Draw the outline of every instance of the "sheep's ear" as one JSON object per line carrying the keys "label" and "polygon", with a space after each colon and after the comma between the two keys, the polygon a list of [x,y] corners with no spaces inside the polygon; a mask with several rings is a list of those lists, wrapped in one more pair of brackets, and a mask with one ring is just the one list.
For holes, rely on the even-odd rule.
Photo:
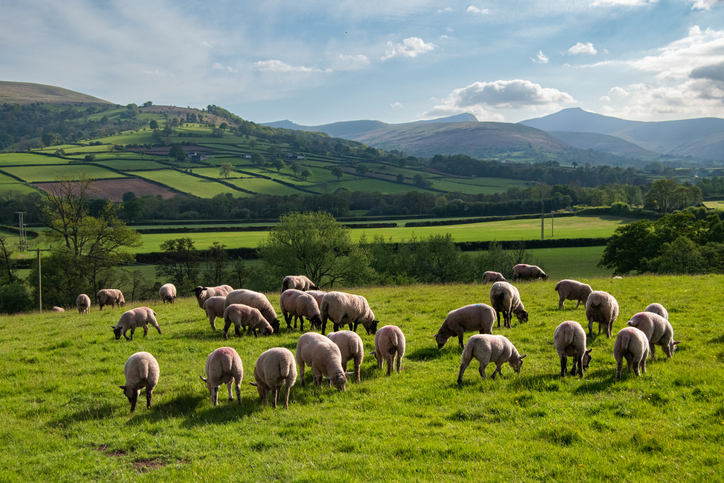
{"label": "sheep's ear", "polygon": [[256,387],[257,385],[257,383],[255,382],[250,382],[249,384]]}
{"label": "sheep's ear", "polygon": [[202,376],[200,376],[201,380],[205,382],[207,382],[207,379]]}
{"label": "sheep's ear", "polygon": [[351,376],[355,374],[354,372],[345,372],[345,376],[347,377]]}
{"label": "sheep's ear", "polygon": [[327,376],[322,379],[326,380],[331,380],[332,378],[328,376]]}
{"label": "sheep's ear", "polygon": [[374,351],[370,352],[369,351],[368,355],[374,355],[377,353]]}
{"label": "sheep's ear", "polygon": [[432,334],[432,338],[437,338],[437,334],[433,335]]}
{"label": "sheep's ear", "polygon": [[525,354],[521,356],[520,355],[519,360],[525,359],[524,358],[528,355],[526,354]]}
{"label": "sheep's ear", "polygon": [[110,327],[115,330],[116,326],[111,325]]}
{"label": "sheep's ear", "polygon": [[585,352],[585,354],[589,354],[591,353],[592,349],[587,349]]}
{"label": "sheep's ear", "polygon": [[677,345],[681,343],[681,341],[675,341],[674,340],[673,345]]}
{"label": "sheep's ear", "polygon": [[125,391],[126,387],[125,385],[119,385],[118,387]]}

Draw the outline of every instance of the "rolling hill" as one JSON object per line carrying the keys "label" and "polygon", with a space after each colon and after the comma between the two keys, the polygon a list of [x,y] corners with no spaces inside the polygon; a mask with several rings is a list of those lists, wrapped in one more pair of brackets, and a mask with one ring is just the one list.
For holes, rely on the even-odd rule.
{"label": "rolling hill", "polygon": [[39,84],[20,82],[16,82],[0,81],[0,105],[5,103],[14,104],[47,103],[74,104],[114,104],[108,101],[74,91],[54,86]]}

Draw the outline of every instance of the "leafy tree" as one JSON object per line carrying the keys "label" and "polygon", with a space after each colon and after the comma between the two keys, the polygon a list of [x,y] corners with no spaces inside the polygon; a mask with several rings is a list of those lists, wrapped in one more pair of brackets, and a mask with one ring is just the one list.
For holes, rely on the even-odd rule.
{"label": "leafy tree", "polygon": [[96,155],[94,154],[88,154],[84,157],[84,161],[89,163],[97,161],[96,160]]}
{"label": "leafy tree", "polygon": [[235,167],[230,163],[225,163],[220,166],[220,176],[223,176],[228,179],[229,176],[232,171],[235,171]]}
{"label": "leafy tree", "polygon": [[301,165],[300,163],[296,162],[291,166],[292,171],[297,175],[304,169]]}
{"label": "leafy tree", "polygon": [[396,181],[401,184],[405,182],[404,181],[405,177],[403,173],[398,173],[396,176]]}
{"label": "leafy tree", "polygon": [[149,123],[149,127],[154,130],[157,129],[158,129],[159,125],[157,121],[154,119],[152,119]]}
{"label": "leafy tree", "polygon": [[6,235],[0,235],[0,285],[4,285],[13,283],[17,281],[16,266],[16,262],[12,257],[14,251],[8,244]]}
{"label": "leafy tree", "polygon": [[313,174],[311,170],[307,168],[308,169],[304,169],[300,174],[300,177],[304,179],[305,181]]}
{"label": "leafy tree", "polygon": [[219,130],[220,128],[223,132],[224,131],[229,128],[228,124],[226,122],[222,122],[219,126]]}
{"label": "leafy tree", "polygon": [[331,174],[336,177],[339,181],[345,172],[338,166],[334,166],[331,171]]}
{"label": "leafy tree", "polygon": [[45,133],[42,137],[41,139],[44,145],[47,146],[51,146],[58,143],[58,139],[56,134],[54,133]]}
{"label": "leafy tree", "polygon": [[161,244],[161,250],[165,253],[156,268],[157,276],[170,278],[180,291],[191,290],[196,284],[199,277],[200,256],[197,249],[194,246],[194,242],[190,237],[167,240]]}
{"label": "leafy tree", "polygon": [[252,154],[252,158],[251,160],[254,165],[258,167],[262,167],[266,164],[266,160],[262,154],[258,153],[254,153]]}
{"label": "leafy tree", "polygon": [[32,309],[33,303],[24,284],[16,280],[15,282],[2,286],[0,290],[0,313],[11,314],[26,312]]}
{"label": "leafy tree", "polygon": [[413,180],[414,184],[418,186],[425,186],[425,181],[426,181],[422,175],[418,173],[414,175]]}
{"label": "leafy tree", "polygon": [[249,141],[249,145],[251,150],[255,150],[256,148],[259,144],[257,140],[256,139],[252,139]]}
{"label": "leafy tree", "polygon": [[460,276],[466,269],[462,254],[455,244],[451,235],[449,233],[445,235],[436,234],[431,236],[426,240],[422,242],[417,255],[419,273],[424,274],[424,281],[428,282],[445,284],[456,280],[460,280]]}
{"label": "leafy tree", "polygon": [[177,161],[182,162],[186,160],[186,154],[184,148],[179,144],[175,144],[170,148],[169,152],[169,156],[176,159]]}
{"label": "leafy tree", "polygon": [[226,245],[214,241],[212,247],[209,248],[204,255],[204,263],[202,269],[204,272],[204,284],[209,285],[218,286],[224,283],[229,276],[227,270],[229,263],[229,255],[225,249]]}
{"label": "leafy tree", "polygon": [[363,176],[369,171],[369,168],[364,164],[359,164],[355,169],[357,173]]}
{"label": "leafy tree", "polygon": [[249,279],[251,274],[251,270],[245,265],[244,261],[241,257],[237,257],[231,264],[231,276],[235,287],[242,288],[244,287]]}
{"label": "leafy tree", "polygon": [[283,159],[282,159],[278,157],[272,161],[272,165],[277,171],[279,173],[281,169],[285,168],[286,164]]}

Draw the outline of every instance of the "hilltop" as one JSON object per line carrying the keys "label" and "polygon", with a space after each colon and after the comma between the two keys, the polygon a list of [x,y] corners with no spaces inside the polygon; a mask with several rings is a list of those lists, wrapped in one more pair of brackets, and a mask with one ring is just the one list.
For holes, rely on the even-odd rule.
{"label": "hilltop", "polygon": [[16,82],[0,81],[0,105],[5,103],[14,104],[44,103],[69,104],[110,105],[111,102],[88,95],[59,87],[47,85],[21,82]]}

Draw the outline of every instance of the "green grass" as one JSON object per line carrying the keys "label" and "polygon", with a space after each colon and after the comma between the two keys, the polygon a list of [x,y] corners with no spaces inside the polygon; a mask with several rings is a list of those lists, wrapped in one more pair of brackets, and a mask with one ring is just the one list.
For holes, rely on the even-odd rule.
{"label": "green grass", "polygon": [[210,198],[221,193],[232,193],[236,196],[244,196],[243,193],[221,184],[210,180],[199,178],[173,170],[159,170],[157,171],[143,171],[129,172],[129,174],[161,183],[172,188],[204,198]]}
{"label": "green grass", "polygon": [[98,166],[88,165],[55,165],[51,166],[39,166],[3,168],[4,171],[20,178],[28,182],[55,182],[57,176],[76,176],[80,173],[84,173],[87,177],[96,179],[111,178],[121,178],[125,176],[116,172],[108,170]]}
{"label": "green grass", "polygon": [[560,280],[566,278],[573,278],[573,279],[612,276],[612,270],[597,267],[598,262],[600,261],[605,247],[601,246],[597,247],[578,247],[535,249],[528,250],[532,255],[534,260],[542,266],[551,279]]}
{"label": "green grass", "polygon": [[33,165],[31,164],[39,165],[62,164],[68,163],[69,161],[65,159],[36,154],[22,153],[8,153],[6,154],[0,154],[0,166],[19,165]]}
{"label": "green grass", "polygon": [[[724,468],[724,398],[721,380],[724,340],[719,289],[724,276],[696,277],[634,277],[621,280],[584,279],[595,288],[612,292],[622,308],[614,333],[636,312],[655,300],[667,306],[680,348],[671,360],[660,359],[648,364],[648,373],[638,378],[629,373],[616,383],[612,339],[596,337],[589,341],[594,357],[584,379],[559,378],[559,362],[551,341],[554,328],[563,320],[583,320],[583,309],[558,311],[553,281],[519,284],[520,294],[531,315],[529,323],[493,331],[509,338],[527,357],[518,376],[505,364],[502,379],[481,381],[474,361],[465,373],[463,385],[456,384],[461,352],[454,339],[438,351],[430,338],[450,310],[470,303],[487,302],[489,286],[469,285],[350,289],[366,296],[381,323],[400,326],[408,341],[401,375],[385,376],[366,354],[360,384],[348,383],[346,392],[312,386],[308,369],[304,389],[299,381],[292,389],[289,409],[264,407],[251,385],[254,361],[266,348],[282,346],[294,350],[299,331],[266,337],[224,338],[210,329],[195,301],[187,298],[170,307],[151,301],[164,335],[151,331],[145,339],[137,332],[134,342],[113,340],[109,325],[116,322],[122,310],[96,310],[86,317],[72,312],[0,317],[0,413],[1,427],[0,481],[132,480],[137,481],[304,481],[670,481],[716,481]],[[213,408],[201,380],[207,355],[220,346],[233,346],[246,366],[240,406],[220,398],[220,407]],[[132,352],[150,351],[160,363],[161,375],[150,411],[142,405],[130,416],[128,403],[116,385],[123,384],[123,364]],[[367,352],[373,348],[373,337],[361,333]],[[267,294],[276,306],[279,294]]]}
{"label": "green grass", "polygon": [[135,159],[131,160],[125,159],[127,160],[103,160],[97,161],[95,163],[115,169],[131,171],[141,169],[163,169],[169,167],[150,159]]}

